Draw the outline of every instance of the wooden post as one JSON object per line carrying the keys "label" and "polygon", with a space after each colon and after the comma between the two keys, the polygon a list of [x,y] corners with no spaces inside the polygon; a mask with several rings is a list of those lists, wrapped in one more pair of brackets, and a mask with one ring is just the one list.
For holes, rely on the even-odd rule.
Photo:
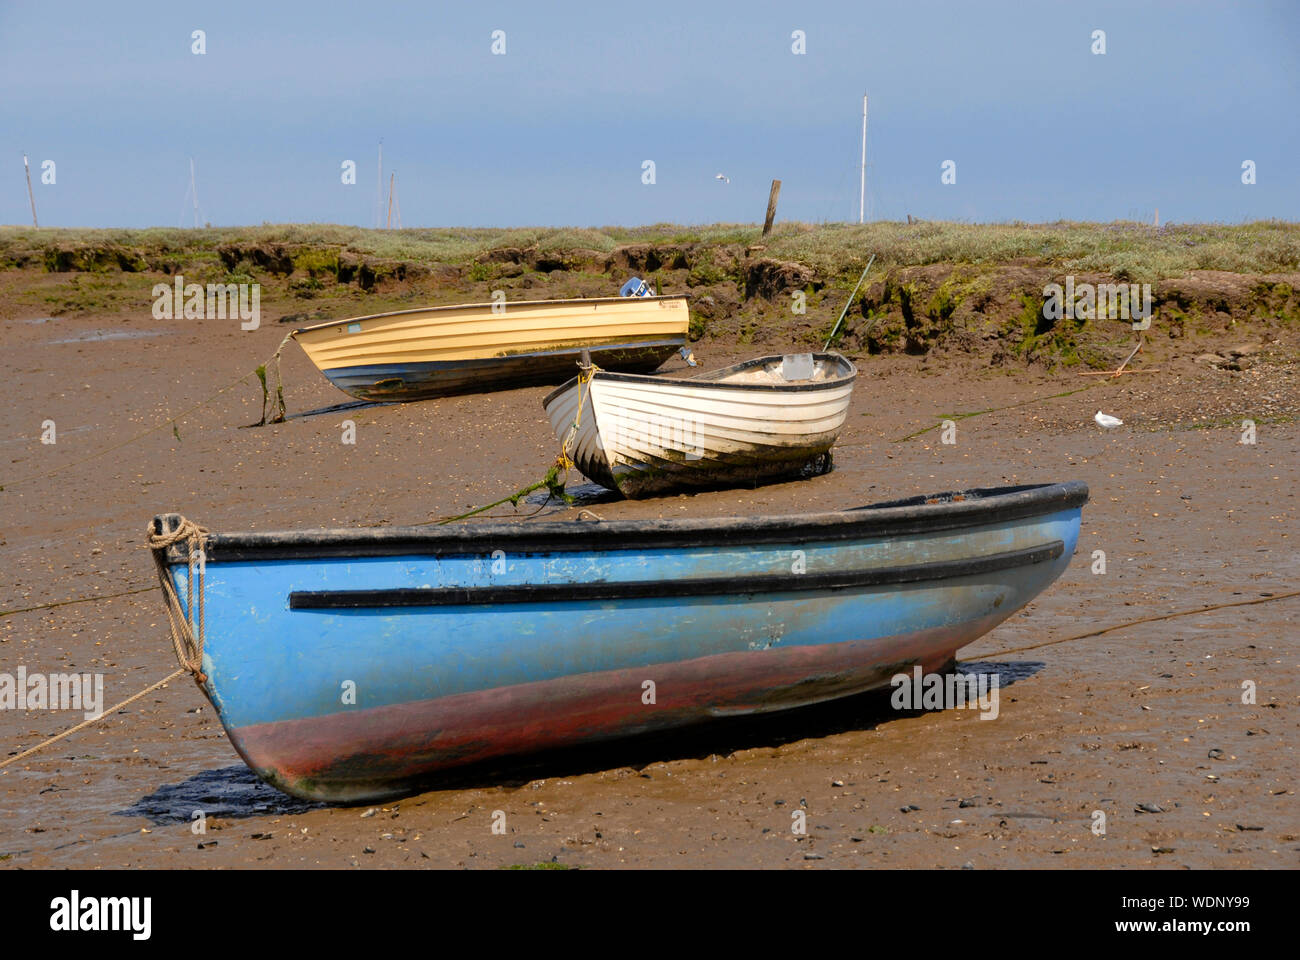
{"label": "wooden post", "polygon": [[764,227],[762,233],[763,236],[767,236],[772,228],[782,181],[774,178],[771,185]]}
{"label": "wooden post", "polygon": [[39,227],[31,184],[30,175],[30,171],[27,154],[23,155],[27,186],[33,219],[33,223],[34,227]]}
{"label": "wooden post", "polygon": [[1154,227],[1158,229],[1160,224],[1159,223],[1159,213],[1158,208],[1155,208]]}

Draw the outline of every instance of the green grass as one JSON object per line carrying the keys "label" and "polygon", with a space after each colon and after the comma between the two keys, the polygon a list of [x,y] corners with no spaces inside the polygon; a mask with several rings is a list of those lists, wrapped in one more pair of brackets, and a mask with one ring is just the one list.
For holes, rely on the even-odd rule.
{"label": "green grass", "polygon": [[[1100,272],[1133,282],[1149,282],[1199,269],[1251,274],[1300,270],[1300,224],[1270,219],[1236,225],[1214,224],[1167,225],[1161,228],[1130,222],[1096,223],[1081,222],[978,224],[951,222],[840,224],[781,223],[764,239],[758,224],[657,225],[640,227],[545,228],[539,227],[504,229],[462,228],[378,230],[326,224],[292,224],[200,229],[97,229],[0,227],[0,266],[85,263],[96,269],[116,269],[119,261],[136,268],[214,259],[217,248],[232,243],[282,243],[321,251],[300,250],[294,255],[309,272],[325,272],[338,251],[345,250],[370,258],[435,263],[471,263],[489,250],[502,247],[534,247],[544,255],[588,250],[605,254],[625,244],[745,246],[762,242],[762,256],[805,263],[823,277],[857,274],[873,252],[878,267],[947,263],[980,265],[1022,260],[1068,272]],[[696,267],[701,281],[712,276],[710,267]]]}

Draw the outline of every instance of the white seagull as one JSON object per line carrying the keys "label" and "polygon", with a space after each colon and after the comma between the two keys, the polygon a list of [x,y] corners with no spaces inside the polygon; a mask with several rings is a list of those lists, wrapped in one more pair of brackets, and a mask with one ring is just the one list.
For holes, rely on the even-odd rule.
{"label": "white seagull", "polygon": [[1123,421],[1120,419],[1106,414],[1098,410],[1094,418],[1095,422],[1102,427],[1106,429],[1110,429],[1122,425]]}
{"label": "white seagull", "polygon": [[728,177],[721,173],[715,174],[715,179],[718,180],[723,181],[729,184],[730,181]]}

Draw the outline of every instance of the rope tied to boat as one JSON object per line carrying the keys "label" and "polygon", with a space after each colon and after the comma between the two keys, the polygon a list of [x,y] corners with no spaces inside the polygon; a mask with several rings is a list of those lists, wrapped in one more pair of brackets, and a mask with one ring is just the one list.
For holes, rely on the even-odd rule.
{"label": "rope tied to boat", "polygon": [[[164,599],[174,648],[178,663],[201,685],[208,679],[202,670],[205,633],[204,591],[207,529],[181,517],[175,529],[169,532],[158,532],[151,522],[148,531],[148,544],[151,549]],[[170,547],[182,544],[186,547],[187,576],[186,597],[182,605],[171,576],[167,555]],[[197,567],[197,591],[195,588]]]}
{"label": "rope tied to boat", "polygon": [[590,393],[589,384],[600,368],[585,356],[583,362],[579,363],[578,389],[579,393],[578,410],[573,423],[562,444],[561,452],[542,479],[524,487],[509,496],[458,515],[428,522],[444,525],[470,518],[507,503],[515,507],[528,495],[540,489],[546,488],[548,497],[538,512],[554,499],[572,505],[575,498],[566,492],[567,473],[577,465],[568,453],[580,427],[585,397]]}
{"label": "rope tied to boat", "polygon": [[566,473],[576,465],[569,455],[570,446],[576,438],[581,424],[583,410],[586,403],[586,399],[590,394],[590,384],[595,374],[601,370],[594,362],[584,358],[585,362],[579,364],[577,413],[574,420],[565,436],[557,463]]}

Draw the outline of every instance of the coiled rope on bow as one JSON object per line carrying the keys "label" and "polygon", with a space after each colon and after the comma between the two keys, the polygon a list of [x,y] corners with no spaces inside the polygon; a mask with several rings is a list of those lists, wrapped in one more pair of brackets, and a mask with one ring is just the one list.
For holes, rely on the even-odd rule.
{"label": "coiled rope on bow", "polygon": [[[148,532],[148,544],[152,553],[165,603],[175,652],[179,664],[201,685],[207,678],[202,669],[205,629],[204,588],[206,556],[204,552],[208,530],[181,516],[175,529],[169,532],[157,532],[151,522]],[[186,598],[183,607],[172,580],[167,555],[169,548],[182,543],[186,548],[187,572]]]}

